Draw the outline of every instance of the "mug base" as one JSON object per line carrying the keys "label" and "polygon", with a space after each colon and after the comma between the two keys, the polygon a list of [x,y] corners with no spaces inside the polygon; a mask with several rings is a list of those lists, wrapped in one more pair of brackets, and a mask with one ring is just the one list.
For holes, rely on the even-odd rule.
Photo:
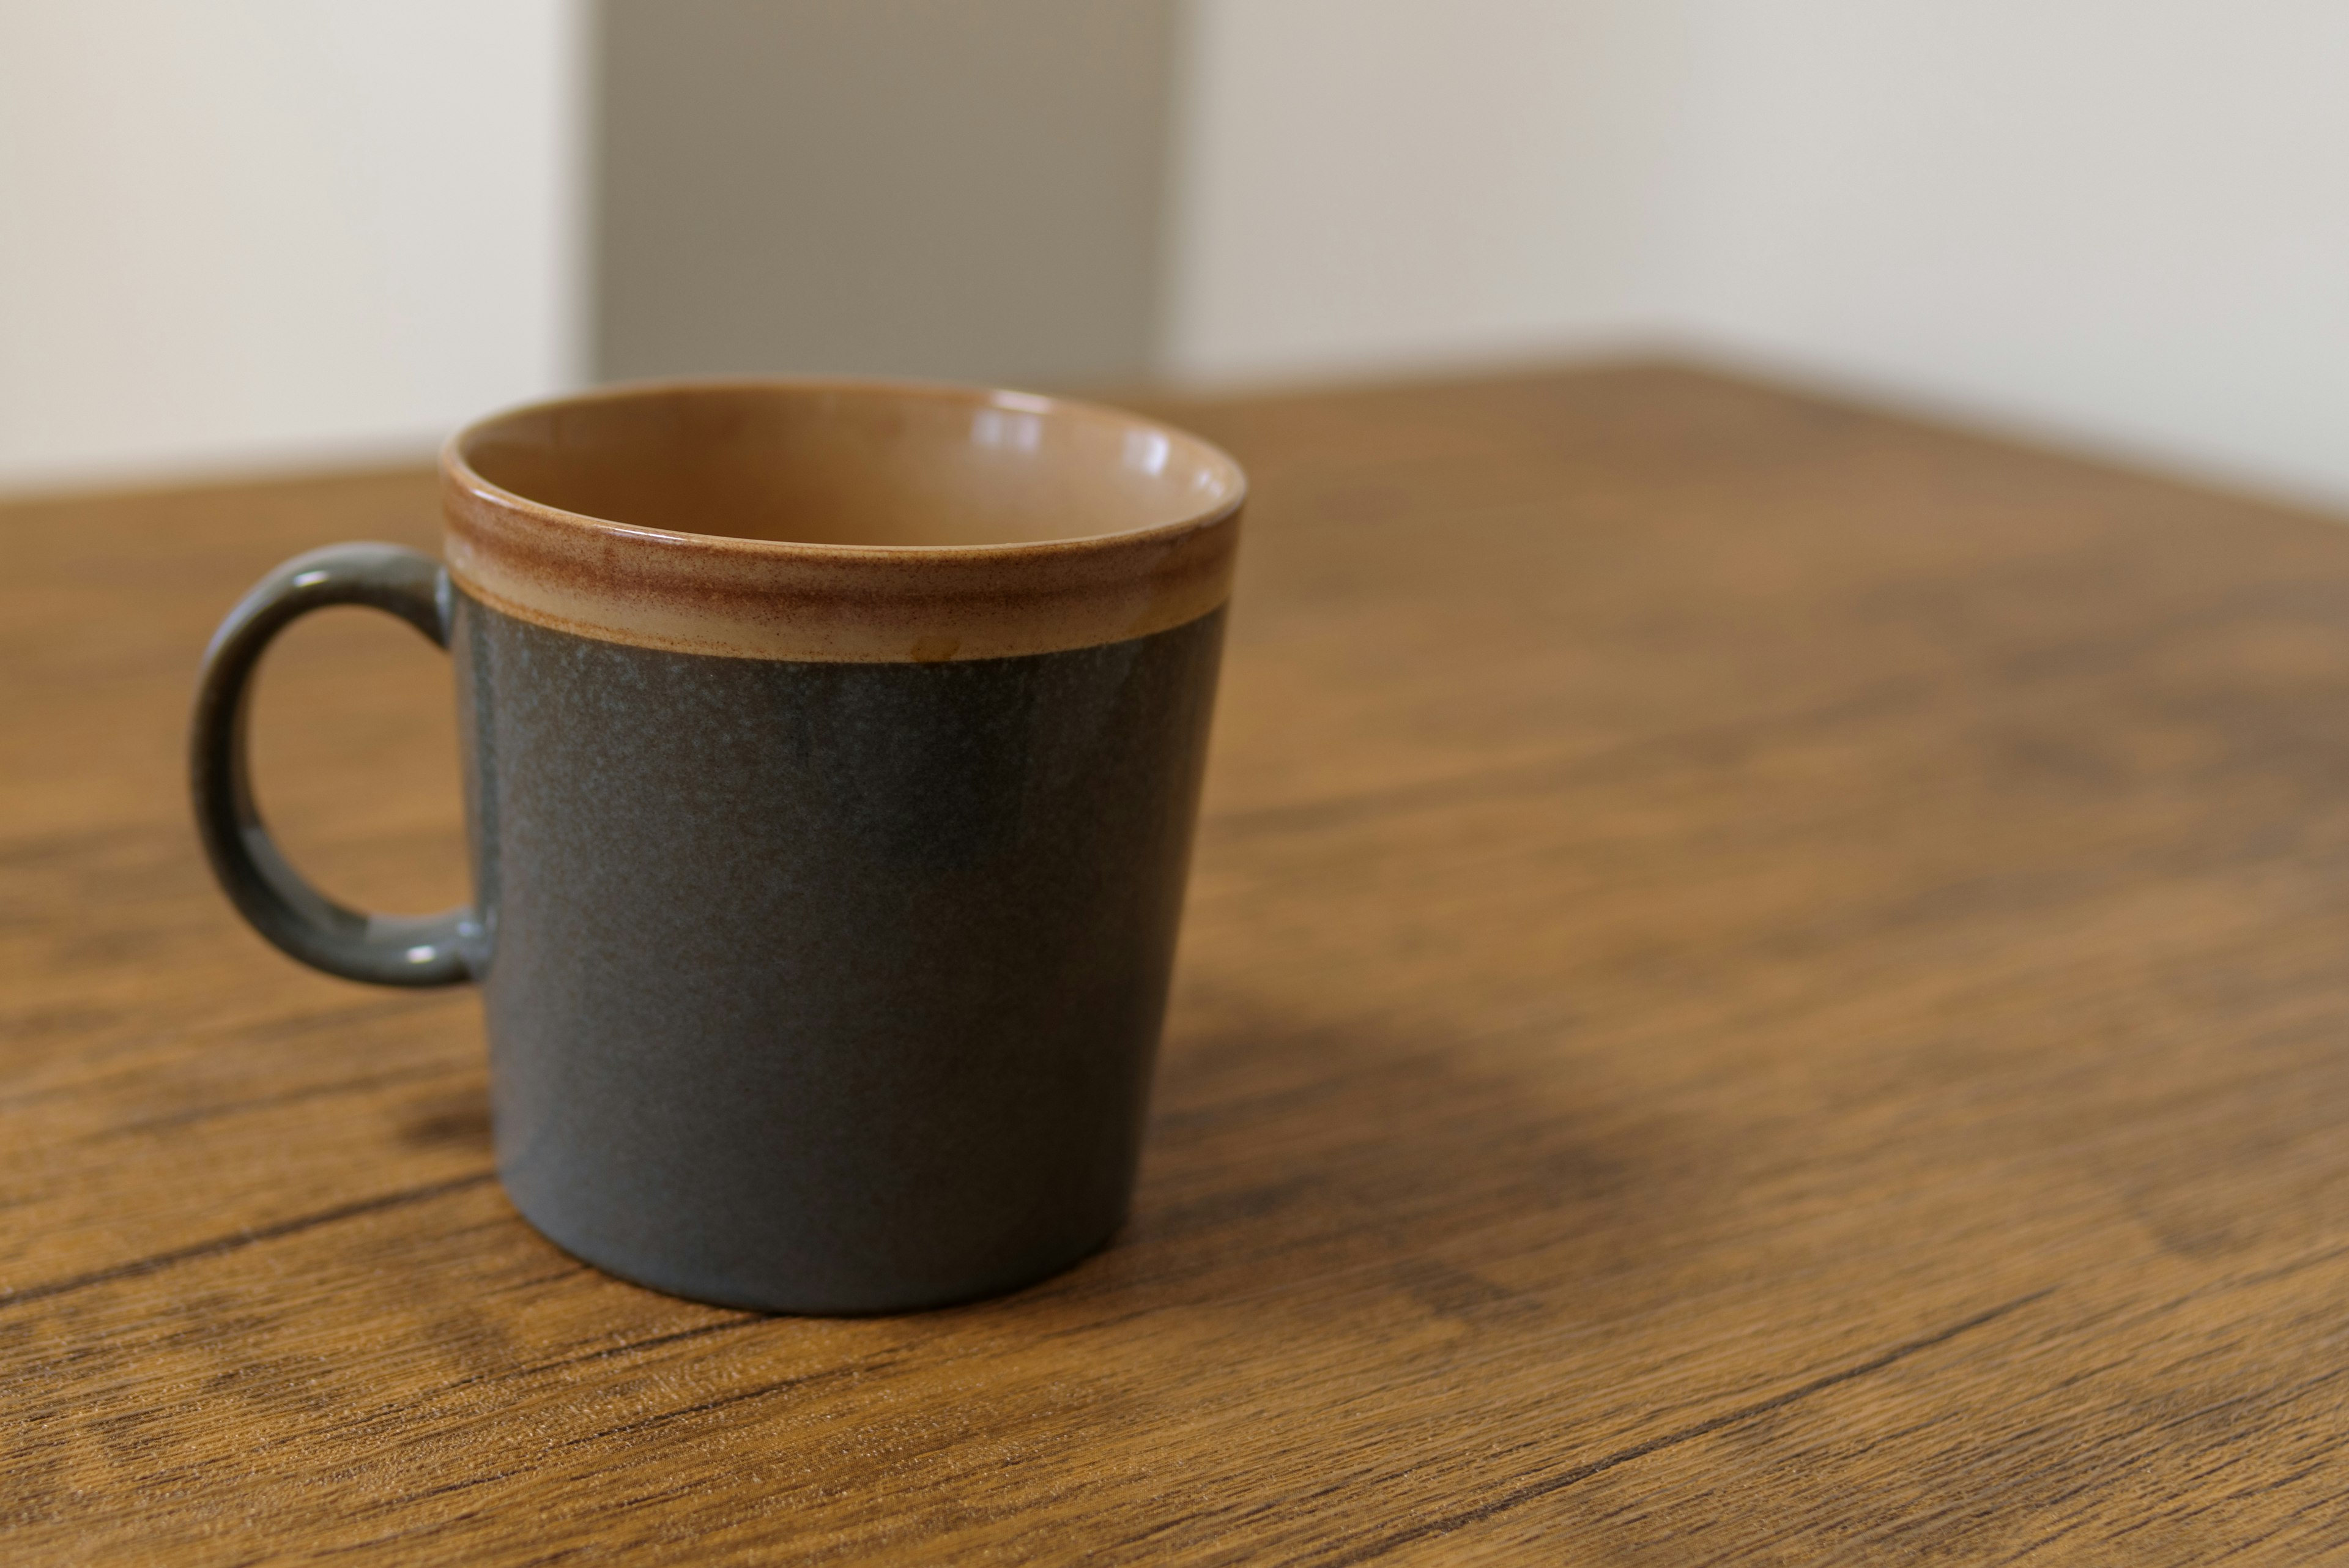
{"label": "mug base", "polygon": [[996,1271],[922,1281],[897,1281],[860,1288],[793,1283],[788,1281],[749,1281],[730,1272],[699,1271],[660,1260],[631,1255],[532,1211],[501,1174],[501,1184],[510,1201],[536,1232],[571,1258],[626,1282],[698,1303],[777,1315],[842,1317],[885,1315],[948,1307],[1008,1294],[1063,1272],[1106,1248],[1123,1227],[1123,1217],[1080,1243],[1023,1259]]}

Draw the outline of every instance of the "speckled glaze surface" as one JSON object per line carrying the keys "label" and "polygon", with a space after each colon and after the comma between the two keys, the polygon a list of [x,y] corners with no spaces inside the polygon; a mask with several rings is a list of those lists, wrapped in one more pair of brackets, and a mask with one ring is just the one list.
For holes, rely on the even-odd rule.
{"label": "speckled glaze surface", "polygon": [[[731,381],[628,388],[501,416],[458,436],[443,457],[450,569],[384,545],[338,546],[283,566],[222,627],[200,695],[192,755],[200,823],[223,885],[266,937],[322,969],[390,984],[478,980],[485,989],[499,1168],[517,1208],[557,1244],[622,1276],[695,1299],[773,1311],[865,1314],[935,1305],[1019,1287],[1102,1246],[1125,1214],[1175,942],[1244,486],[1229,459],[1187,436],[1112,411],[1007,394],[882,384]],[[455,660],[476,904],[419,922],[340,909],[308,888],[268,844],[242,771],[244,682],[271,635],[306,609],[347,601],[389,609],[450,648]]]}
{"label": "speckled glaze surface", "polygon": [[1173,951],[1221,629],[1220,611],[1145,638],[1048,654],[941,664],[767,661],[669,653],[551,632],[460,597],[454,641],[469,763],[500,1169],[515,1204],[551,1239],[609,1270],[685,1296],[812,1313],[898,1309],[989,1293],[1053,1272],[1104,1243],[1124,1213]]}

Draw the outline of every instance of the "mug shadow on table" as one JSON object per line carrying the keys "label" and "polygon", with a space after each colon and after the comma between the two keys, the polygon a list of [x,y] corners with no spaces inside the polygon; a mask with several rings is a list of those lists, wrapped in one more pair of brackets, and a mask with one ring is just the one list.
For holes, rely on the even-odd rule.
{"label": "mug shadow on table", "polygon": [[1649,1105],[1627,1102],[1584,1066],[1571,1023],[1521,1027],[1506,1037],[1358,1018],[1306,1018],[1265,1002],[1194,989],[1169,1028],[1133,1217],[1112,1246],[1070,1274],[1016,1298],[1120,1311],[1278,1294],[1341,1303],[1403,1294],[1436,1315],[1484,1319],[1537,1313],[1543,1293],[1651,1261],[1668,1237],[1718,1209],[1726,1175],[1715,1143]]}
{"label": "mug shadow on table", "polygon": [[397,1137],[403,1148],[413,1151],[442,1151],[476,1154],[486,1163],[494,1158],[492,1122],[486,1090],[477,1086],[462,1093],[444,1096],[415,1109],[398,1129]]}

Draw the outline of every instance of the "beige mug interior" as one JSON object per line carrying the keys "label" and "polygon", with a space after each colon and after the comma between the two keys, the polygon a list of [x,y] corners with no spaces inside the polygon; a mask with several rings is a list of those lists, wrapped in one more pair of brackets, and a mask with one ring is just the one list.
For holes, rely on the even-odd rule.
{"label": "beige mug interior", "polygon": [[694,535],[830,545],[895,547],[1011,545],[1097,537],[1153,529],[1211,514],[1231,504],[1243,488],[1238,470],[1219,452],[1178,431],[1115,410],[1019,394],[910,384],[763,382],[632,387],[518,410],[475,426],[459,440],[458,456],[488,484],[543,506],[624,525]]}

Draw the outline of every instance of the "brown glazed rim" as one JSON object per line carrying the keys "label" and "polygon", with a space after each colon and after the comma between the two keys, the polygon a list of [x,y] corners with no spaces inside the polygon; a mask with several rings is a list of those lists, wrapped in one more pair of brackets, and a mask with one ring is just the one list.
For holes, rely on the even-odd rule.
{"label": "brown glazed rim", "polygon": [[[1006,657],[1100,645],[1165,630],[1213,611],[1227,599],[1247,480],[1232,458],[1205,440],[1142,416],[1071,400],[934,382],[834,378],[694,378],[625,383],[510,408],[471,423],[448,441],[440,454],[447,566],[458,588],[500,612],[558,631],[667,651],[745,658],[837,662],[920,662]],[[726,394],[828,394],[948,402],[1100,422],[1158,435],[1219,482],[1209,505],[1167,523],[1074,537],[978,545],[808,543],[683,532],[616,522],[546,504],[489,482],[467,460],[470,444],[511,419],[603,402]]]}

